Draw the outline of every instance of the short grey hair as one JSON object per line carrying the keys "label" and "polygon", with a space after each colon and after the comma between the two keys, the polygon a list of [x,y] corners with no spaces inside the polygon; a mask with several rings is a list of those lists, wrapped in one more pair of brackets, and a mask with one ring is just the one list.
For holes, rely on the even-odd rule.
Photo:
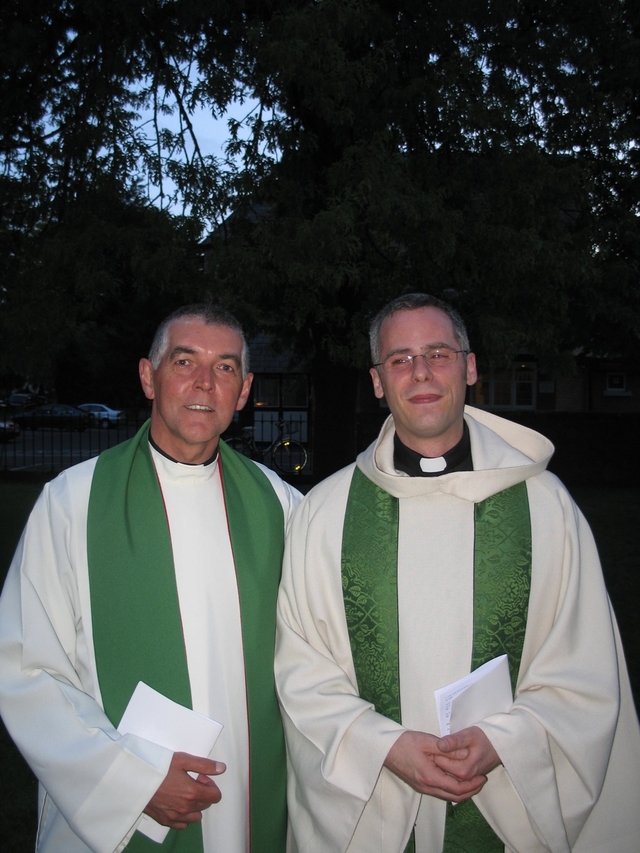
{"label": "short grey hair", "polygon": [[198,320],[206,325],[227,327],[237,333],[242,341],[241,366],[243,379],[249,371],[249,349],[243,329],[238,320],[229,312],[220,306],[203,303],[196,303],[178,308],[162,321],[156,331],[149,351],[148,358],[154,369],[158,368],[166,352],[169,342],[169,331],[172,324],[180,320]]}
{"label": "short grey hair", "polygon": [[412,293],[402,295],[390,301],[378,312],[371,322],[369,332],[372,363],[375,365],[379,363],[381,358],[380,345],[380,333],[383,322],[388,318],[401,311],[418,309],[428,307],[436,308],[444,312],[451,320],[457,342],[461,350],[470,351],[469,338],[465,324],[460,314],[451,305],[436,297],[423,293]]}

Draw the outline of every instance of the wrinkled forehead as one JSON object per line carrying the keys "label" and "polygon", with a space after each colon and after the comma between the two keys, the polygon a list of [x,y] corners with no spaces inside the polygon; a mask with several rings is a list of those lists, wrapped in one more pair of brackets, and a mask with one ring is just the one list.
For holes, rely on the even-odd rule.
{"label": "wrinkled forehead", "polygon": [[234,329],[228,326],[219,324],[208,324],[198,318],[180,318],[176,320],[168,327],[166,342],[162,358],[169,356],[176,348],[185,349],[204,350],[242,357],[243,341],[241,335]]}

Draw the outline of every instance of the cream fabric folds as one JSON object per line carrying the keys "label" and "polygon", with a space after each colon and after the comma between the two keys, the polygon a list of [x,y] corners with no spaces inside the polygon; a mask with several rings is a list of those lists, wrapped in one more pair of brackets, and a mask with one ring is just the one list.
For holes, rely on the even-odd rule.
{"label": "cream fabric folds", "polygon": [[[509,713],[488,717],[482,724],[505,764],[493,771],[476,802],[511,850],[521,853],[633,853],[640,833],[637,793],[640,788],[640,734],[593,540],[585,520],[557,478],[545,471],[553,446],[537,433],[483,412],[466,409],[475,470],[431,478],[410,478],[393,471],[393,423],[387,421],[377,442],[358,458],[357,464],[369,478],[400,499],[399,572],[401,699],[405,725],[420,730],[437,732],[433,690],[468,673],[471,659],[473,503],[526,479],[532,518],[533,562],[529,618],[514,706]],[[279,604],[276,674],[290,755],[289,804],[298,844],[307,853],[401,853],[417,813],[417,853],[441,852],[445,803],[418,795],[382,767],[385,756],[403,728],[382,717],[358,697],[342,600],[340,559],[343,518],[352,471],[353,465],[313,489],[296,513],[287,547]]]}
{"label": "cream fabric folds", "polygon": [[[166,775],[172,752],[130,735],[121,737],[103,713],[94,660],[86,551],[87,504],[96,459],[71,468],[45,486],[30,518],[14,558],[0,602],[0,712],[41,781],[38,853],[112,853],[124,848],[140,814]],[[191,468],[154,456],[166,494],[173,547],[176,555],[180,601],[187,633],[187,657],[195,707],[227,724],[226,734],[243,727],[245,697],[233,712],[220,703],[225,682],[230,682],[234,697],[243,689],[242,666],[230,677],[240,645],[234,641],[238,606],[229,559],[228,533],[222,515],[215,467],[209,473],[195,474]],[[217,517],[215,523],[193,525],[182,495],[183,477],[205,477],[197,488],[202,500]],[[223,572],[219,585],[213,577],[197,596],[194,574],[203,561],[196,553],[196,541],[211,554],[211,568]],[[263,467],[283,508],[286,524],[301,496]],[[245,785],[246,766],[226,774],[224,800],[212,809],[229,805],[235,788]],[[236,756],[220,737],[221,759],[242,763],[246,754],[246,724]],[[229,832],[244,838],[246,819],[243,802],[229,818]],[[212,821],[212,836],[206,828],[205,850],[219,850],[217,823]],[[226,652],[221,656],[198,647],[214,640]],[[203,619],[203,611],[211,605],[217,619]],[[42,724],[41,708],[47,708],[46,725]],[[192,507],[195,513],[205,512],[205,507]],[[227,837],[224,849],[232,849]]]}
{"label": "cream fabric folds", "polygon": [[207,466],[190,466],[171,462],[152,448],[153,460],[157,470],[170,524],[176,578],[194,710],[223,724],[223,729],[214,748],[213,757],[227,764],[227,771],[215,780],[223,794],[223,808],[213,806],[204,812],[202,826],[205,850],[217,850],[229,845],[231,850],[245,850],[247,845],[248,813],[248,730],[240,613],[235,571],[229,538],[222,489],[217,461]]}
{"label": "cream fabric folds", "polygon": [[[131,736],[120,737],[102,711],[93,654],[86,552],[86,512],[95,459],[67,471],[45,486],[34,508],[15,555],[0,602],[0,655],[1,713],[7,725],[20,738],[20,749],[41,778],[38,850],[71,853],[109,853],[123,849],[138,817],[168,771],[172,752]],[[48,725],[43,727],[38,709],[46,706]],[[46,791],[56,792],[53,800]]]}

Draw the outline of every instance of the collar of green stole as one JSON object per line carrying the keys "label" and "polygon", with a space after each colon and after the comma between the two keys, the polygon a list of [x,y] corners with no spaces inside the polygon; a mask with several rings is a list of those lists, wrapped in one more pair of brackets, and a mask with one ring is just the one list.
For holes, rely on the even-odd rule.
{"label": "collar of green stole", "polygon": [[[116,726],[139,680],[181,704],[191,708],[191,695],[169,530],[161,491],[148,444],[148,421],[134,438],[104,452],[98,459],[92,482],[88,511],[87,542],[94,646],[98,678],[106,714]],[[266,476],[258,467],[220,442],[222,481],[239,594],[249,722],[251,853],[271,853],[285,850],[286,812],[284,741],[273,676],[276,598],[282,563],[284,524],[282,507]],[[171,831],[161,849],[194,853],[202,849],[202,834],[198,823],[183,831]],[[128,846],[127,851],[158,850],[158,846],[137,832]],[[211,557],[210,570],[215,572],[215,557]]]}
{"label": "collar of green stole", "polygon": [[[344,604],[354,664],[360,696],[373,703],[377,711],[400,723],[401,716],[398,649],[399,645],[397,580],[399,501],[372,482],[355,467],[348,498],[342,545],[342,569]],[[531,528],[526,483],[520,483],[475,505],[473,648],[470,655],[470,671],[500,654],[508,654],[512,684],[515,689],[525,634],[531,575]],[[456,807],[447,820],[445,849],[479,852],[504,849],[502,843],[488,826],[471,800]],[[479,842],[479,832],[487,835],[487,842]]]}

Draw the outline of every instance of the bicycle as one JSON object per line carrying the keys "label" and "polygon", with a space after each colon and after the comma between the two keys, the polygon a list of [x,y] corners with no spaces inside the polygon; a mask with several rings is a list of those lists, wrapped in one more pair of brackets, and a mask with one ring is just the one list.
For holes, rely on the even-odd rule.
{"label": "bicycle", "polygon": [[279,420],[276,424],[278,430],[275,438],[264,450],[256,444],[254,433],[254,427],[245,427],[243,436],[226,439],[226,444],[238,452],[254,460],[263,461],[271,454],[271,459],[275,467],[282,472],[288,474],[299,474],[306,466],[308,459],[308,455],[304,446],[296,440],[284,435],[285,421]]}

